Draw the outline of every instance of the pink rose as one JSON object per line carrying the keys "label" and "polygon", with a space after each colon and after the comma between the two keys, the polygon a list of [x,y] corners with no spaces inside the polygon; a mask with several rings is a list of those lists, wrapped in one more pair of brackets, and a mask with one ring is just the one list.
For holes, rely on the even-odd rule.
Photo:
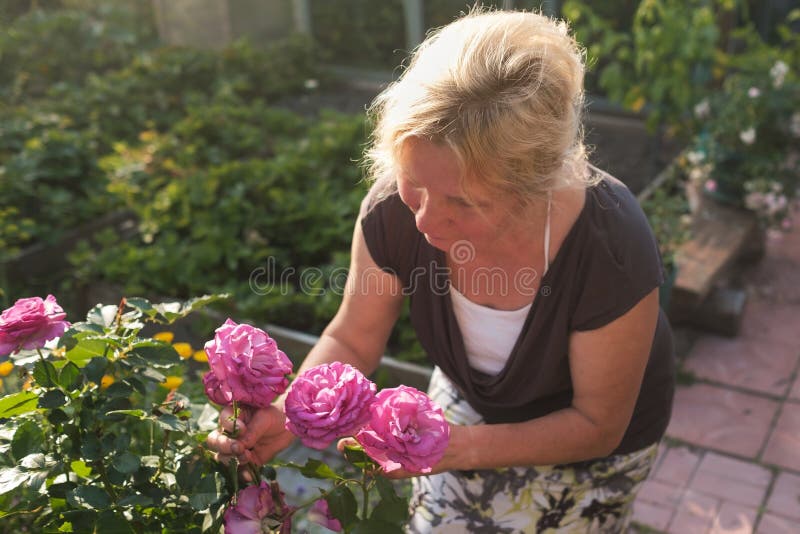
{"label": "pink rose", "polygon": [[66,315],[56,301],[54,296],[48,295],[44,301],[38,297],[25,298],[17,300],[13,306],[3,311],[0,317],[0,356],[11,354],[21,349],[38,349],[43,347],[47,341],[60,336],[71,324],[65,320]]}
{"label": "pink rose", "polygon": [[450,429],[441,408],[424,393],[411,387],[401,386],[394,388],[381,390],[370,408],[371,414],[370,422],[355,436],[367,454],[388,473],[402,467],[411,472],[429,473],[431,469],[443,456],[448,444]]}
{"label": "pink rose", "polygon": [[287,377],[292,371],[292,363],[286,355],[278,349],[276,342],[264,331],[248,324],[238,324],[228,318],[225,323],[216,330],[214,339],[206,343],[204,348],[214,377],[204,378],[207,394],[210,386],[217,399],[230,397],[229,403],[235,401],[254,407],[268,407],[276,396],[284,392],[289,382]]}
{"label": "pink rose", "polygon": [[320,525],[330,530],[337,532],[342,531],[342,527],[341,522],[330,514],[328,502],[324,499],[318,499],[311,507],[308,511],[307,516],[308,520],[312,522]]}
{"label": "pink rose", "polygon": [[317,449],[324,449],[334,440],[340,437],[352,435],[362,427],[370,417],[369,407],[375,398],[376,385],[370,381],[359,371],[350,365],[337,362],[323,364],[307,370],[294,381],[285,399],[286,428],[301,439],[305,445]]}
{"label": "pink rose", "polygon": [[210,371],[203,376],[203,381],[205,392],[208,398],[213,402],[220,405],[230,405],[233,400],[233,392],[228,388],[226,383],[220,381],[213,371]]}
{"label": "pink rose", "polygon": [[224,533],[229,534],[246,534],[269,533],[280,527],[280,533],[291,533],[291,512],[283,501],[283,494],[278,488],[276,482],[271,486],[265,481],[261,481],[259,485],[252,485],[240,490],[237,496],[236,505],[228,507],[224,515]]}

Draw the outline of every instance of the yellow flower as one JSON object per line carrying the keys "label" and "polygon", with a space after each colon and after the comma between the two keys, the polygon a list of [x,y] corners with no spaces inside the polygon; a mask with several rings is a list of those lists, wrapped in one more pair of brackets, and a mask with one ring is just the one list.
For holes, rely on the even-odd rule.
{"label": "yellow flower", "polygon": [[632,110],[636,112],[640,111],[644,106],[646,103],[646,101],[643,96],[639,96],[636,100],[632,102],[631,107]]}
{"label": "yellow flower", "polygon": [[0,377],[5,377],[9,375],[13,370],[14,366],[12,362],[10,361],[5,361],[1,363],[0,364]]}
{"label": "yellow flower", "polygon": [[183,378],[179,376],[175,376],[171,375],[166,377],[165,381],[160,384],[163,387],[171,390],[176,389],[183,383]]}
{"label": "yellow flower", "polygon": [[200,362],[206,362],[208,361],[208,357],[205,351],[203,350],[199,350],[194,352],[193,357],[194,360]]}
{"label": "yellow flower", "polygon": [[22,386],[22,390],[26,391],[31,389],[32,385],[32,377],[28,376],[25,380]]}
{"label": "yellow flower", "polygon": [[102,377],[101,382],[101,389],[106,389],[116,381],[112,375],[107,375],[107,374]]}
{"label": "yellow flower", "polygon": [[189,343],[180,342],[178,343],[174,343],[173,347],[182,359],[186,359],[192,356],[194,351]]}
{"label": "yellow flower", "polygon": [[159,332],[153,335],[153,339],[165,342],[166,343],[171,343],[174,338],[174,333],[167,331],[162,331],[164,332]]}

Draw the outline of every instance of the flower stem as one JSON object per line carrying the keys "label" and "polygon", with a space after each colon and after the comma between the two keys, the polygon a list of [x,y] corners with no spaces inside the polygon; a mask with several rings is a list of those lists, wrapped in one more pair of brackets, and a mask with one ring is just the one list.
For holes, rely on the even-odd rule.
{"label": "flower stem", "polygon": [[369,505],[369,493],[367,475],[367,469],[362,468],[362,478],[361,483],[363,495],[363,519],[368,519]]}
{"label": "flower stem", "polygon": [[232,436],[236,438],[237,432],[237,423],[240,411],[239,405],[235,399],[232,404],[233,412],[232,416],[233,422]]}
{"label": "flower stem", "polygon": [[237,504],[238,490],[239,490],[238,483],[238,459],[234,456],[229,463],[230,471],[230,475],[232,480],[233,488],[233,495],[231,500],[231,504],[235,506]]}

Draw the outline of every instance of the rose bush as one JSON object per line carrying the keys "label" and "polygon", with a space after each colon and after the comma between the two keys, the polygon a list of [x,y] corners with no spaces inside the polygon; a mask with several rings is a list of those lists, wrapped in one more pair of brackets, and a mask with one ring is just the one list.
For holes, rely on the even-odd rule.
{"label": "rose bush", "polygon": [[370,419],[366,426],[357,433],[356,440],[361,444],[368,455],[381,465],[387,473],[402,468],[412,472],[427,473],[443,456],[448,444],[450,430],[441,408],[425,394],[411,387],[400,386],[396,388],[385,389],[378,393],[375,401],[370,407]]}
{"label": "rose bush", "polygon": [[[169,324],[221,297],[209,296],[180,303],[153,304],[142,298],[122,299],[119,305],[96,305],[82,322],[69,324],[54,297],[23,299],[1,314],[5,337],[0,359],[3,388],[15,382],[17,391],[0,398],[0,511],[6,531],[115,532],[219,532],[223,526],[228,533],[290,532],[298,513],[309,508],[309,520],[348,532],[397,533],[407,518],[407,503],[373,460],[359,447],[345,447],[346,465],[333,468],[311,457],[302,465],[276,460],[272,466],[246,466],[256,484],[238,489],[238,471],[221,467],[205,447],[207,433],[218,425],[218,413],[203,397],[203,393],[234,405],[241,401],[255,409],[285,390],[292,363],[264,330],[227,320],[216,332],[199,359],[190,345],[163,331],[142,335],[147,323]],[[293,428],[318,446],[340,437],[359,434],[377,400],[375,385],[349,365],[334,363],[306,371],[294,389],[302,422]],[[395,410],[395,415],[409,422],[403,431],[425,435],[418,445],[408,447],[408,458],[398,449],[391,457],[402,465],[422,469],[436,461],[434,446],[423,451],[425,440],[433,437],[424,421],[441,412],[421,392],[416,392],[419,410]],[[277,481],[275,467],[297,471],[306,477],[324,480],[326,486],[305,503],[288,503]],[[211,368],[201,386],[199,363],[206,359]],[[313,434],[312,429],[323,430],[330,423],[327,434]],[[446,435],[440,432],[440,447],[446,446]]]}
{"label": "rose bush", "polygon": [[370,415],[369,408],[375,397],[376,385],[367,379],[361,372],[349,365],[337,362],[327,365],[321,365],[308,370],[298,377],[293,383],[285,399],[286,428],[301,439],[304,445],[317,449],[323,449],[329,446],[335,439],[355,434],[366,422]]}
{"label": "rose bush", "polygon": [[13,367],[15,376],[2,379],[4,390],[11,392],[0,398],[0,512],[6,532],[87,532],[106,533],[219,531],[230,483],[204,446],[206,432],[215,426],[214,410],[204,403],[197,403],[176,389],[189,386],[195,377],[171,344],[141,334],[147,323],[170,324],[220,297],[211,296],[180,303],[153,304],[143,299],[123,299],[119,305],[97,305],[89,311],[84,321],[69,324],[54,297],[22,299],[2,314],[4,340],[0,354],[4,368]]}

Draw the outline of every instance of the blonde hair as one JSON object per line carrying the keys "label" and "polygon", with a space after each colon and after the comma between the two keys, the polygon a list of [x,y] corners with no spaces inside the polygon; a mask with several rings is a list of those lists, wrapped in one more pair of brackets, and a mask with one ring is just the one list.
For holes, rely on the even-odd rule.
{"label": "blonde hair", "polygon": [[589,182],[581,123],[584,104],[583,81],[583,52],[569,33],[566,24],[536,13],[476,10],[431,33],[415,51],[405,72],[375,99],[369,109],[375,128],[365,156],[368,178],[375,181],[373,189],[384,194],[396,187],[395,177],[404,141],[417,137],[449,146],[458,159],[462,172],[462,187],[476,179],[491,190],[507,193],[526,202],[540,198],[550,190]]}

